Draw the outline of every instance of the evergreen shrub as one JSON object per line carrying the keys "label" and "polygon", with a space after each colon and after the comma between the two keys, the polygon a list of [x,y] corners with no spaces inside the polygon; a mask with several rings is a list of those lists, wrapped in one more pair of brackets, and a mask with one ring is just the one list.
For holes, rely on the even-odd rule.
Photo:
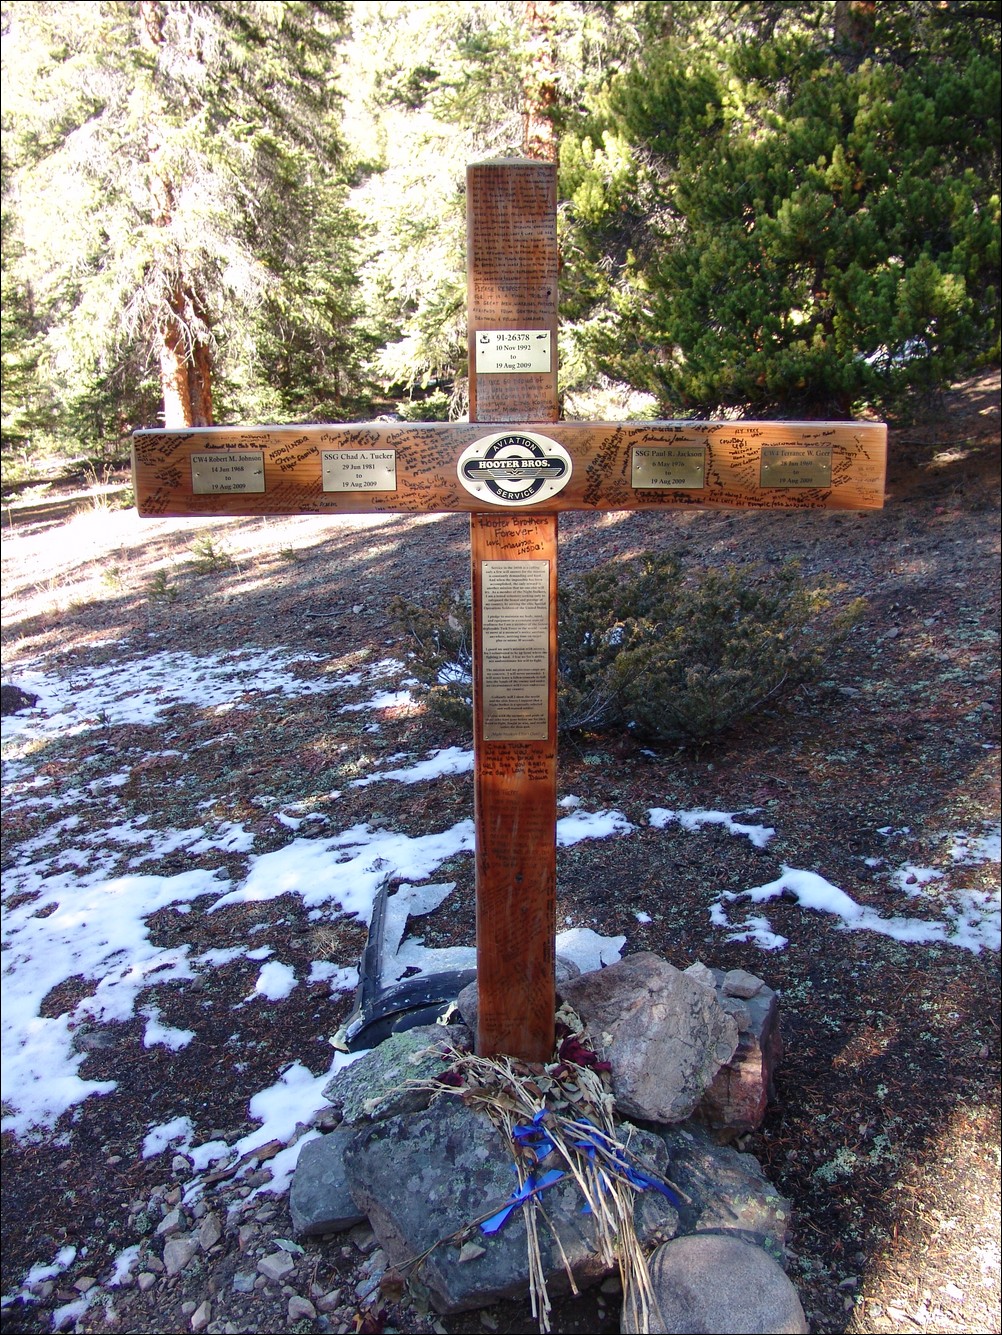
{"label": "evergreen shrub", "polygon": [[[561,586],[558,643],[558,723],[565,732],[625,730],[646,741],[687,745],[706,744],[766,703],[819,676],[824,664],[863,613],[865,599],[843,600],[844,585],[805,582],[795,561],[771,570],[686,570],[678,555],[648,553],[636,558],[613,562]],[[472,719],[472,632],[469,600],[447,591],[426,607],[397,599],[391,611],[412,642],[412,668],[430,708],[446,720],[469,727]]]}
{"label": "evergreen shrub", "polygon": [[450,418],[451,396],[438,388],[424,398],[405,400],[398,404],[397,412],[404,421],[415,422],[448,421]]}

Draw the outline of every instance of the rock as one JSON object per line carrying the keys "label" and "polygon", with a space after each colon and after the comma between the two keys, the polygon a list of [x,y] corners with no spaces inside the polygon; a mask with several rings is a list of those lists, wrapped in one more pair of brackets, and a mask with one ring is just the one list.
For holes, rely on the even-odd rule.
{"label": "rock", "polygon": [[[503,1298],[524,1296],[528,1280],[524,1207],[516,1209],[496,1235],[475,1234],[475,1241],[485,1252],[474,1258],[457,1243],[445,1242],[493,1207],[500,1209],[509,1199],[516,1181],[510,1147],[487,1117],[454,1098],[441,1097],[429,1109],[362,1127],[345,1150],[344,1160],[349,1188],[360,1209],[365,1211],[391,1266],[399,1269],[431,1248],[415,1276],[429,1290],[431,1302],[439,1312],[450,1313],[483,1307]],[[594,1253],[594,1216],[581,1213],[582,1199],[569,1175],[546,1190],[544,1204],[546,1219],[539,1213],[538,1229],[544,1272],[553,1294],[568,1288],[561,1253],[565,1253],[580,1287],[600,1280],[610,1271]],[[634,1217],[638,1237],[649,1246],[656,1238],[674,1236],[678,1215],[663,1195],[651,1190],[636,1194]],[[650,1132],[634,1131],[633,1146],[655,1172],[668,1168],[664,1144]]]}
{"label": "rock", "polygon": [[[367,1221],[352,1229],[349,1234],[349,1239],[362,1254],[368,1256],[378,1248],[379,1244],[375,1234]],[[351,1256],[350,1249],[343,1253],[347,1256]]]}
{"label": "rock", "polygon": [[237,1272],[233,1275],[232,1282],[232,1287],[235,1292],[242,1293],[248,1293],[253,1291],[255,1283],[256,1275],[250,1272]]}
{"label": "rock", "polygon": [[290,1255],[282,1249],[269,1254],[259,1260],[257,1266],[258,1272],[273,1282],[277,1282],[283,1279],[295,1269],[295,1263]]}
{"label": "rock", "polygon": [[[456,999],[456,1004],[461,1018],[472,1034],[476,1036],[478,1020],[478,995],[476,979],[461,990]],[[581,971],[577,964],[568,957],[557,955],[555,959],[555,976],[557,991],[561,993],[563,983],[572,978],[579,976]]]}
{"label": "rock", "polygon": [[749,999],[757,995],[764,986],[763,980],[741,969],[727,971],[720,983],[722,993],[727,996],[745,999]]}
{"label": "rock", "polygon": [[[806,1335],[808,1327],[797,1292],[779,1265],[761,1249],[737,1238],[708,1234],[677,1238],[659,1247],[649,1260],[649,1270],[659,1313],[653,1317],[649,1328],[670,1335],[776,1335]],[[636,1316],[625,1303],[620,1330],[631,1333],[642,1330]]]}
{"label": "rock", "polygon": [[650,952],[640,952],[601,970],[584,974],[563,984],[563,996],[587,1024],[592,1039],[612,1066],[612,1085],[618,1111],[626,1116],[666,1124],[683,1121],[692,1113],[721,1066],[732,1058],[739,1042],[736,1021],[721,1008],[713,991],[697,978],[682,972]]}
{"label": "rock", "polygon": [[163,1262],[167,1275],[172,1277],[178,1274],[187,1266],[198,1250],[198,1244],[196,1239],[189,1235],[169,1237],[163,1249]]}
{"label": "rock", "polygon": [[174,1208],[167,1213],[158,1225],[155,1231],[157,1236],[169,1237],[185,1230],[187,1222],[184,1212],[178,1208]]}
{"label": "rock", "polygon": [[693,1121],[684,1126],[665,1128],[658,1132],[668,1151],[669,1160],[668,1179],[690,1198],[679,1207],[680,1233],[727,1232],[762,1247],[778,1261],[782,1261],[791,1213],[790,1204],[766,1178],[755,1157],[717,1143],[705,1128]]}
{"label": "rock", "polygon": [[365,1216],[350,1195],[344,1169],[344,1150],[355,1134],[354,1127],[336,1130],[306,1143],[300,1153],[290,1191],[290,1212],[294,1231],[297,1236],[312,1236],[347,1230],[365,1221]]}
{"label": "rock", "polygon": [[[696,1109],[696,1116],[723,1138],[732,1138],[756,1129],[761,1125],[770,1098],[774,1097],[774,1073],[782,1054],[777,994],[760,979],[741,970],[733,970],[726,974],[713,970],[721,995],[722,1006],[733,1011],[739,1031],[739,1042],[733,1055],[717,1072]],[[741,995],[727,990],[738,988]]]}
{"label": "rock", "polygon": [[472,1035],[462,1026],[445,1027],[434,1025],[413,1028],[400,1033],[393,1033],[377,1047],[339,1071],[323,1091],[323,1096],[339,1109],[346,1126],[426,1108],[434,1095],[431,1091],[409,1088],[405,1082],[416,1079],[430,1080],[445,1071],[449,1063],[442,1058],[450,1046],[465,1045],[467,1052],[472,1044]]}
{"label": "rock", "polygon": [[697,961],[686,968],[684,972],[687,976],[691,977],[708,987],[716,990],[716,980],[711,969],[700,961]]}
{"label": "rock", "polygon": [[313,1303],[308,1299],[299,1295],[294,1295],[289,1299],[288,1308],[288,1318],[291,1323],[302,1319],[315,1320],[317,1315],[317,1310]]}
{"label": "rock", "polygon": [[149,1291],[157,1282],[157,1276],[149,1271],[142,1271],[137,1276],[137,1285],[140,1291],[144,1293]]}
{"label": "rock", "polygon": [[211,1306],[209,1300],[204,1300],[196,1309],[191,1316],[190,1323],[192,1331],[197,1332],[204,1330],[209,1324],[211,1317]]}
{"label": "rock", "polygon": [[204,1216],[199,1226],[198,1233],[199,1244],[203,1251],[208,1251],[221,1239],[223,1230],[219,1216],[213,1212]]}

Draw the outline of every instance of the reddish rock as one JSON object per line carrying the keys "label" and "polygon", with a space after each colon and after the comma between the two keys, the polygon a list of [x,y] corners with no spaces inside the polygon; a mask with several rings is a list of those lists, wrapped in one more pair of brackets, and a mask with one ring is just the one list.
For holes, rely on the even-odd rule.
{"label": "reddish rock", "polygon": [[[762,982],[754,994],[733,999],[717,991],[725,1008],[741,1009],[743,1014],[734,1016],[740,1030],[737,1048],[730,1060],[721,1066],[695,1110],[694,1117],[712,1129],[721,1139],[730,1139],[757,1129],[763,1121],[769,1100],[775,1096],[773,1077],[782,1054],[777,995]],[[719,970],[712,970],[719,990],[729,977]]]}

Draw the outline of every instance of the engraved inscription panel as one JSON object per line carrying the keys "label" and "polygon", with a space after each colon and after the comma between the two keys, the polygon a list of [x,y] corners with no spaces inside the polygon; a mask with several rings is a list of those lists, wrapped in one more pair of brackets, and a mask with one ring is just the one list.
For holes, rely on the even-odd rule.
{"label": "engraved inscription panel", "polygon": [[392,450],[346,450],[342,451],[321,451],[322,479],[323,492],[359,492],[374,491],[391,492],[396,490],[396,452]]}
{"label": "engraved inscription panel", "polygon": [[[484,422],[540,422],[557,420],[556,359],[558,249],[556,231],[556,171],[554,163],[522,160],[474,164],[468,168],[468,318],[470,381],[470,420]],[[482,332],[494,337],[506,334],[549,334],[549,357],[526,370],[523,357],[508,366],[500,359],[486,366],[479,361],[481,345],[477,340]]]}
{"label": "engraved inscription panel", "polygon": [[[876,423],[663,422],[542,424],[538,421],[486,432],[478,423],[368,423],[140,431],[134,437],[134,474],[138,512],[145,516],[452,512],[668,509],[682,507],[865,510],[883,506],[887,427]],[[337,491],[323,486],[321,455],[354,453],[362,465],[392,459],[396,484],[378,468],[352,468]],[[517,438],[535,442],[541,453],[499,445],[494,458],[471,461],[470,446]],[[511,496],[475,489],[490,476]],[[485,377],[496,384],[520,385],[523,376]],[[547,494],[526,482],[530,476],[547,478]],[[705,484],[699,487],[698,463],[705,454]]]}
{"label": "engraved inscription panel", "polygon": [[703,489],[705,485],[706,461],[706,448],[701,445],[676,445],[667,447],[634,448],[631,453],[631,485],[636,490],[653,489]]}
{"label": "engraved inscription panel", "polygon": [[551,370],[551,335],[549,330],[479,330],[475,338],[477,374],[506,374],[547,373]]}
{"label": "engraved inscription panel", "polygon": [[264,453],[257,451],[219,451],[204,453],[191,453],[192,492],[197,495],[206,495],[220,493],[265,493]]}
{"label": "engraved inscription panel", "polygon": [[829,445],[796,447],[780,446],[762,446],[760,464],[760,485],[764,488],[827,488],[831,486],[832,474],[832,449]]}
{"label": "engraved inscription panel", "polygon": [[549,580],[549,561],[544,560],[482,561],[483,731],[484,741],[546,740],[548,733]]}

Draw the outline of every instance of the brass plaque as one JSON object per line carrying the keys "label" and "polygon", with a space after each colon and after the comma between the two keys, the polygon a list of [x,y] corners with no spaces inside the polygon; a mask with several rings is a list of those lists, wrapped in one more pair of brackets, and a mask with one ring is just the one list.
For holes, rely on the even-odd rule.
{"label": "brass plaque", "polygon": [[760,484],[761,488],[831,488],[832,451],[830,446],[762,446],[761,451]]}
{"label": "brass plaque", "polygon": [[202,453],[194,453],[190,456],[193,493],[197,495],[220,493],[265,493],[264,457],[262,451],[213,451]]}
{"label": "brass plaque", "polygon": [[674,445],[661,447],[634,447],[631,452],[631,484],[634,489],[704,489],[705,483],[706,448],[702,445]]}
{"label": "brass plaque", "polygon": [[396,491],[396,454],[394,450],[321,451],[322,473],[322,488],[324,492]]}
{"label": "brass plaque", "polygon": [[483,736],[485,741],[513,741],[546,740],[548,736],[548,671],[550,628],[550,563],[546,560],[482,561],[482,660]]}

